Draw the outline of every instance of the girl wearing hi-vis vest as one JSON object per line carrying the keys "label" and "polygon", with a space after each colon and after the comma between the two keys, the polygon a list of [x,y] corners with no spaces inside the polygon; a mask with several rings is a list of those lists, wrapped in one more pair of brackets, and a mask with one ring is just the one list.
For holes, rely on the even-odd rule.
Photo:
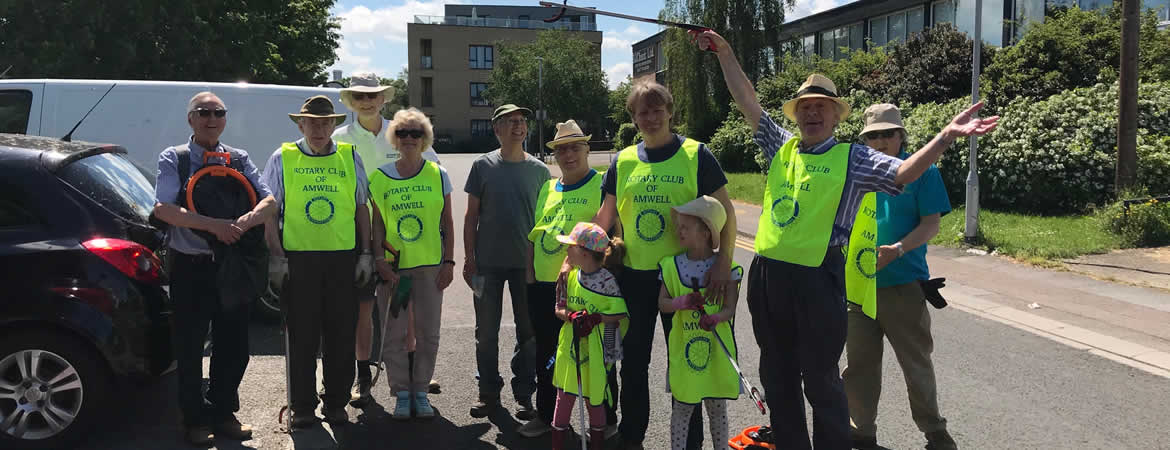
{"label": "girl wearing hi-vis vest", "polygon": [[[726,212],[718,201],[708,195],[672,209],[679,241],[686,250],[677,255],[664,258],[660,262],[662,285],[659,296],[659,308],[664,312],[673,312],[673,323],[668,338],[668,390],[672,393],[671,446],[673,450],[685,450],[690,430],[689,422],[701,402],[707,410],[714,448],[722,448],[728,440],[727,399],[737,399],[740,392],[739,378],[729,359],[738,357],[732,328],[738,297],[738,282],[742,279],[743,269],[737,263],[732,266],[732,284],[726,288],[723,304],[706,302],[703,293],[706,289],[701,281],[717,259],[720,233],[726,221]],[[721,339],[731,355],[724,354],[715,339]]]}
{"label": "girl wearing hi-vis vest", "polygon": [[600,191],[602,175],[588,165],[590,135],[585,135],[574,120],[558,123],[555,138],[545,145],[552,150],[561,174],[561,178],[548,180],[541,188],[535,207],[534,227],[528,235],[527,256],[527,270],[528,314],[532,324],[536,350],[535,357],[537,376],[536,399],[536,417],[522,425],[517,431],[522,436],[533,438],[549,433],[555,407],[556,391],[552,383],[553,370],[549,362],[555,355],[559,330],[562,322],[555,315],[557,277],[566,255],[567,246],[557,240],[558,236],[572,229],[579,222],[591,220],[600,207],[602,196]]}
{"label": "girl wearing hi-vis vest", "polygon": [[[896,195],[924,173],[957,138],[987,134],[997,126],[998,117],[974,118],[983,104],[975,104],[958,115],[931,141],[904,161],[861,144],[838,143],[833,136],[836,126],[849,115],[850,105],[841,99],[831,79],[813,73],[783,107],[783,114],[799,126],[799,135],[782,128],[762,108],[751,83],[739,65],[727,40],[708,30],[695,39],[700,49],[715,49],[728,87],[770,166],[755,243],[756,255],[749,271],[746,296],[761,357],[761,380],[770,403],[773,444],[782,449],[850,449],[850,418],[838,363],[846,342],[845,252],[863,196],[873,191]],[[810,445],[803,394],[813,408],[813,439]]]}
{"label": "girl wearing hi-vis vest", "polygon": [[556,316],[564,322],[561,328],[556,351],[553,384],[558,389],[552,424],[552,449],[563,450],[574,403],[577,397],[582,397],[588,405],[590,447],[594,450],[605,449],[606,412],[602,405],[614,401],[607,374],[617,360],[622,359],[622,340],[628,327],[628,312],[616,280],[608,268],[618,266],[624,249],[620,238],[610,240],[603,229],[594,223],[582,222],[575,225],[570,235],[557,235],[557,240],[568,245],[567,256],[571,269],[566,280],[558,282]]}
{"label": "girl wearing hi-vis vest", "polygon": [[[400,420],[410,419],[412,415],[422,418],[432,418],[436,414],[427,397],[429,383],[433,376],[439,344],[443,292],[453,280],[453,256],[454,236],[450,194],[452,186],[446,170],[434,162],[423,159],[422,153],[433,141],[433,128],[428,118],[416,108],[397,111],[391,122],[388,137],[401,154],[401,158],[379,168],[369,179],[374,214],[373,243],[377,248],[391,248],[397,251],[396,267],[387,261],[388,251],[377,251],[375,265],[384,282],[377,287],[380,316],[390,318],[381,348],[387,368],[387,380],[397,400],[391,417]],[[390,298],[382,292],[393,288],[401,276],[412,278],[409,305],[414,314],[403,312],[394,317],[384,315]],[[409,359],[406,339],[409,321],[413,321],[416,345],[413,361]]]}
{"label": "girl wearing hi-vis vest", "polygon": [[[620,394],[622,418],[619,430],[626,448],[641,448],[649,421],[649,365],[656,319],[661,320],[664,332],[669,335],[672,313],[659,312],[657,300],[660,288],[658,262],[683,250],[677,239],[671,209],[704,195],[716,198],[727,212],[727,225],[719,237],[721,248],[734,248],[736,231],[734,209],[726,190],[727,179],[716,159],[703,143],[673,133],[670,128],[674,105],[670,91],[653,81],[636,83],[631,89],[626,106],[644,141],[619,151],[614,157],[602,183],[605,200],[593,221],[609,231],[619,222],[628,251],[623,263],[621,287],[630,311],[631,330],[624,343],[626,355],[620,370],[622,387]],[[719,254],[705,281],[712,289],[707,292],[708,302],[720,303],[730,281],[732,251]],[[701,445],[702,433],[694,433],[689,448]],[[701,415],[695,414],[692,427],[701,427]]]}

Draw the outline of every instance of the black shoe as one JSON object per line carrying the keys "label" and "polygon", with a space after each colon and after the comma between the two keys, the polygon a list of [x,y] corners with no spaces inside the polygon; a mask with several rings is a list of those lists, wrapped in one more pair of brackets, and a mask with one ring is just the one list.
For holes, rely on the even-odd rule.
{"label": "black shoe", "polygon": [[362,408],[368,405],[372,400],[371,390],[372,384],[371,379],[359,377],[356,381],[351,397],[350,405],[356,408]]}
{"label": "black shoe", "polygon": [[339,407],[337,408],[328,408],[323,413],[326,422],[332,425],[343,425],[349,423],[349,417],[344,407]]}
{"label": "black shoe", "polygon": [[525,421],[533,420],[536,416],[536,412],[532,404],[531,400],[518,400],[519,409],[515,412],[515,417],[520,420]]}
{"label": "black shoe", "polygon": [[875,450],[879,449],[876,441],[876,437],[852,437],[851,440],[851,448],[858,450]]}
{"label": "black shoe", "polygon": [[958,448],[956,443],[946,430],[940,430],[925,434],[928,443],[925,448],[928,450],[957,450]]}
{"label": "black shoe", "polygon": [[292,428],[307,428],[317,423],[319,419],[311,412],[294,412],[291,413],[291,417],[289,421],[289,426]]}
{"label": "black shoe", "polygon": [[470,410],[470,415],[474,418],[483,418],[488,416],[491,412],[500,407],[500,403],[498,398],[494,398],[482,399],[482,398],[472,406]]}

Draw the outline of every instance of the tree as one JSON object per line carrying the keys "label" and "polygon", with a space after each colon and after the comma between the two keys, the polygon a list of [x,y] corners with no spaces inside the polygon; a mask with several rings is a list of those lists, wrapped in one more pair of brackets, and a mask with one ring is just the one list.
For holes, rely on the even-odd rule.
{"label": "tree", "polygon": [[408,91],[408,70],[404,68],[398,75],[396,79],[380,79],[380,84],[392,86],[395,89],[393,95],[383,107],[381,114],[389,119],[393,114],[399,110],[410,107]]}
{"label": "tree", "polygon": [[538,57],[543,58],[543,105],[549,121],[541,126],[549,127],[553,123],[573,119],[579,123],[587,134],[599,131],[604,124],[602,120],[607,113],[608,90],[606,76],[600,65],[600,47],[565,31],[550,30],[539,32],[537,40],[530,42],[501,41],[496,43],[496,59],[486,94],[491,104],[498,105],[510,103],[528,107],[535,111],[538,104]]}
{"label": "tree", "polygon": [[626,107],[626,101],[629,95],[633,82],[632,77],[628,76],[625,81],[621,82],[615,89],[609,92],[608,101],[608,109],[609,113],[606,128],[611,136],[616,136],[619,128],[622,124],[632,123],[632,119]]}
{"label": "tree", "polygon": [[5,50],[3,63],[13,65],[8,77],[93,78],[215,81],[317,85],[326,81],[325,70],[336,58],[335,53],[340,37],[338,19],[328,14],[335,0],[256,0],[245,2],[214,0],[195,2],[176,0],[126,0],[115,2],[96,0],[65,0],[50,2],[30,0],[0,1],[0,42]]}
{"label": "tree", "polygon": [[[784,9],[794,6],[794,0],[667,0],[659,16],[668,20],[692,23],[709,27],[725,37],[750,80],[755,81],[774,70],[775,66],[768,56],[780,54],[779,29],[784,17]],[[722,73],[716,60],[696,48],[687,32],[680,29],[669,29],[664,40],[665,52],[669,67],[667,71],[667,84],[675,98],[675,122],[683,125],[683,131],[696,139],[705,140],[711,137],[727,115],[732,99],[722,79]]]}
{"label": "tree", "polygon": [[[888,56],[883,67],[872,72],[872,76],[862,78],[857,86],[889,101],[904,105],[937,102],[942,103],[960,97],[970,96],[973,40],[950,24],[941,24],[913,34],[907,40],[889,44],[885,49]],[[994,50],[985,44],[981,49],[981,67],[990,63]]]}

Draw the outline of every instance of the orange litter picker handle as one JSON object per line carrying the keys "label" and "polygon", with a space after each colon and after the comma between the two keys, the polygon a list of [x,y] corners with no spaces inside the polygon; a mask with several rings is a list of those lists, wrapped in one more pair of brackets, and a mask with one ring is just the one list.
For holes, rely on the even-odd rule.
{"label": "orange litter picker handle", "polygon": [[193,189],[197,182],[205,176],[225,176],[233,178],[245,186],[248,193],[251,207],[255,207],[258,201],[256,193],[250,182],[239,172],[226,166],[214,165],[209,166],[205,166],[197,171],[191,177],[188,181],[186,188],[186,201],[187,207],[191,212],[199,213],[194,205],[193,196]]}

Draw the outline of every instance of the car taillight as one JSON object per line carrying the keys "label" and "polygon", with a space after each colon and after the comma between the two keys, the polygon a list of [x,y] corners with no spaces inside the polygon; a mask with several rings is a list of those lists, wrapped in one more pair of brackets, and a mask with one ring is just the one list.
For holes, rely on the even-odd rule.
{"label": "car taillight", "polygon": [[144,246],[135,242],[118,239],[99,238],[86,241],[81,244],[92,253],[100,257],[126,275],[138,281],[155,284],[160,284],[162,280],[161,261],[154,253]]}

